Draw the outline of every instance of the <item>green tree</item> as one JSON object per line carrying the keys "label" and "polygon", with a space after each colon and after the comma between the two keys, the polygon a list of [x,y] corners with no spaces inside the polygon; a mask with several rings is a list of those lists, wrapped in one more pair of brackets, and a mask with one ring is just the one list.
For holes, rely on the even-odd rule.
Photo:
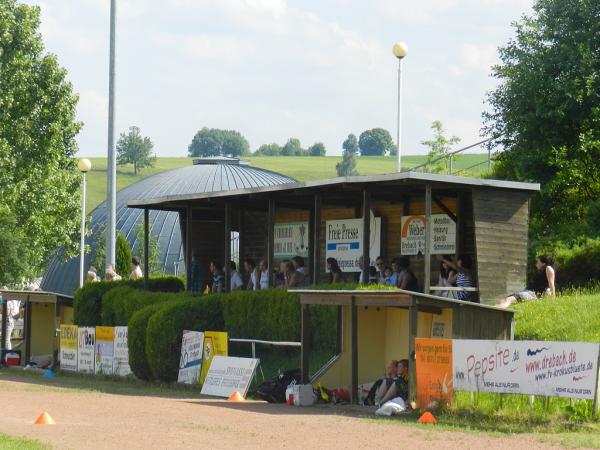
{"label": "green tree", "polygon": [[25,238],[20,228],[17,224],[15,216],[4,206],[0,206],[0,286],[7,285],[11,285],[19,281],[26,269],[28,248],[25,244]]}
{"label": "green tree", "polygon": [[281,156],[282,148],[276,143],[272,143],[270,144],[264,144],[262,145],[256,150],[255,155],[260,156]]}
{"label": "green tree", "polygon": [[[429,151],[427,157],[427,171],[433,173],[449,172],[450,159],[446,158],[436,161],[437,158],[448,156],[453,149],[452,146],[460,142],[461,140],[458,136],[453,136],[449,138],[444,135],[444,131],[441,121],[437,120],[432,123],[431,128],[434,133],[433,139],[421,141],[421,144],[429,148]],[[457,155],[453,155],[453,161],[456,161],[460,157]]]}
{"label": "green tree", "polygon": [[358,141],[355,135],[351,133],[348,136],[342,145],[344,152],[350,152],[354,155],[358,154],[359,150]]}
{"label": "green tree", "polygon": [[138,171],[147,167],[152,167],[155,165],[156,157],[152,156],[153,144],[150,138],[142,136],[139,128],[135,126],[130,126],[128,134],[122,132],[116,146],[117,154],[117,164],[121,165],[128,164],[133,164],[134,168],[134,174],[137,175]]}
{"label": "green tree", "polygon": [[33,275],[40,272],[56,249],[63,247],[66,258],[75,254],[78,244],[81,176],[76,170],[74,156],[77,150],[75,138],[82,126],[76,119],[77,97],[67,79],[66,70],[60,67],[55,56],[45,52],[39,27],[40,23],[40,9],[10,0],[0,0],[0,201],[15,219],[22,234],[27,251],[21,252],[24,263],[20,268],[21,275]]}
{"label": "green tree", "polygon": [[282,148],[281,153],[284,156],[301,156],[304,152],[301,145],[300,140],[296,138],[290,138]]}
{"label": "green tree", "polygon": [[[160,250],[158,240],[152,233],[152,229],[149,230],[148,249],[148,253],[149,275],[153,275],[162,273],[162,270],[160,262]],[[132,252],[136,254],[139,258],[141,263],[140,265],[143,271],[144,265],[144,229],[143,222],[137,226],[136,239]]]}
{"label": "green tree", "polygon": [[394,144],[390,134],[387,130],[380,128],[376,128],[364,131],[360,136],[358,143],[360,150],[362,156],[383,156],[394,149]]}
{"label": "green tree", "polygon": [[326,149],[324,144],[320,142],[318,142],[310,146],[308,150],[308,154],[311,156],[325,156],[326,154]]}
{"label": "green tree", "polygon": [[533,7],[533,14],[515,23],[515,37],[499,50],[501,63],[493,68],[493,74],[499,81],[499,86],[488,94],[489,111],[483,114],[485,123],[484,132],[494,140],[489,144],[491,148],[503,147],[505,151],[496,155],[493,174],[499,178],[541,182],[541,193],[532,200],[532,231],[534,238],[558,233],[571,234],[572,225],[585,220],[590,203],[600,196],[600,113],[598,99],[600,88],[600,20],[600,2],[589,0],[537,0]]}
{"label": "green tree", "polygon": [[336,164],[336,171],[338,176],[349,176],[358,175],[356,168],[356,155],[359,150],[357,138],[354,134],[349,134],[347,138],[343,143],[342,146],[344,150],[342,156],[342,161]]}
{"label": "green tree", "polygon": [[131,273],[130,265],[132,254],[131,248],[124,234],[119,232],[117,236],[116,243],[115,251],[116,265],[116,272],[124,278],[128,278],[130,271]]}
{"label": "green tree", "polygon": [[197,132],[188,148],[188,156],[197,157],[226,156],[231,156],[235,157],[245,155],[249,153],[249,142],[237,131],[233,130],[215,129],[205,127]]}

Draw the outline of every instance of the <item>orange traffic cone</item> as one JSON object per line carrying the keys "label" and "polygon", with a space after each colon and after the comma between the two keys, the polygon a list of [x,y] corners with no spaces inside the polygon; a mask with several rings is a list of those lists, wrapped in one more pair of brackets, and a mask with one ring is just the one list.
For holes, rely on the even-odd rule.
{"label": "orange traffic cone", "polygon": [[244,402],[245,400],[245,398],[237,391],[235,391],[228,399],[228,401],[235,402]]}
{"label": "orange traffic cone", "polygon": [[48,413],[44,411],[38,416],[34,422],[34,424],[41,425],[52,425],[56,423]]}
{"label": "orange traffic cone", "polygon": [[432,413],[428,411],[424,413],[423,413],[418,420],[419,423],[423,423],[436,424],[437,422],[435,418]]}

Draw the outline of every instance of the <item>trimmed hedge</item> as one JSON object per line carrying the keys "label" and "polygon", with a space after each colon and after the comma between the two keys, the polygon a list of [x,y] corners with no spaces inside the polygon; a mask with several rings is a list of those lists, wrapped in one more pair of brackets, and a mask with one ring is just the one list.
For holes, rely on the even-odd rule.
{"label": "trimmed hedge", "polygon": [[126,326],[135,312],[147,306],[157,303],[169,302],[183,298],[190,294],[183,292],[179,293],[157,292],[152,292],[134,288],[127,286],[120,286],[105,293],[102,298],[102,304],[101,321],[103,326]]}
{"label": "trimmed hedge", "polygon": [[[124,280],[120,281],[104,281],[93,283],[86,283],[84,287],[77,290],[74,297],[74,323],[80,326],[94,326],[102,324],[102,297],[109,291],[115,288],[125,286],[138,289],[143,289],[143,280]],[[184,290],[185,286],[183,280],[178,277],[158,277],[149,279],[149,291],[154,292],[180,292]],[[106,318],[110,321],[112,312]]]}
{"label": "trimmed hedge", "polygon": [[220,295],[210,295],[202,297],[195,297],[162,305],[149,319],[146,334],[146,357],[151,371],[154,378],[165,381],[176,381],[178,374],[183,330],[214,331],[224,331],[223,312],[223,303]]}
{"label": "trimmed hedge", "polygon": [[153,304],[142,309],[134,314],[128,324],[128,340],[129,362],[132,371],[137,378],[144,380],[152,380],[152,373],[146,357],[146,335],[148,322],[155,313],[165,305],[159,304]]}

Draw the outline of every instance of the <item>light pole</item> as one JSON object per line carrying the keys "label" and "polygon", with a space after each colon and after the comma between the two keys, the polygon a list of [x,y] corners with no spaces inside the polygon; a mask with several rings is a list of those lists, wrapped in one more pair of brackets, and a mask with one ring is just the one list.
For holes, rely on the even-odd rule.
{"label": "light pole", "polygon": [[110,17],[110,45],[109,68],[109,104],[108,127],[108,154],[107,177],[107,210],[106,243],[106,267],[111,264],[115,264],[116,215],[116,163],[114,141],[115,96],[115,52],[116,30],[116,0],[111,0]]}
{"label": "light pole", "polygon": [[78,164],[78,168],[82,175],[82,185],[81,208],[81,230],[80,253],[80,287],[83,287],[84,279],[84,257],[85,235],[85,227],[86,215],[85,211],[86,193],[86,175],[91,169],[91,163],[89,159],[84,158],[79,160]]}
{"label": "light pole", "polygon": [[401,172],[401,131],[402,109],[402,64],[403,58],[407,56],[408,52],[408,48],[406,44],[402,42],[396,42],[393,47],[393,55],[397,58],[399,63],[398,68],[398,98],[397,121],[397,150],[397,172]]}

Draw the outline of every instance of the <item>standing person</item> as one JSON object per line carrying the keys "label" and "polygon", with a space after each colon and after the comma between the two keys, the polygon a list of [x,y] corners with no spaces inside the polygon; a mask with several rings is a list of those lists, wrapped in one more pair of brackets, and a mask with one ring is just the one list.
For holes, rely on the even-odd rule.
{"label": "standing person", "polygon": [[267,262],[263,259],[261,259],[258,266],[260,274],[260,289],[268,289],[269,287],[269,270]]}
{"label": "standing person", "polygon": [[220,293],[224,291],[225,281],[225,276],[222,269],[222,265],[215,261],[210,261],[210,271],[212,275],[212,283],[211,292],[216,293]]}
{"label": "standing person", "polygon": [[384,266],[383,278],[386,284],[390,286],[398,287],[399,283],[399,277],[400,271],[399,258],[396,257],[391,260],[391,274],[387,272]]}
{"label": "standing person", "polygon": [[398,276],[397,285],[400,289],[416,292],[419,290],[418,285],[418,281],[415,275],[410,269],[410,260],[407,256],[403,256],[399,258],[398,257],[397,262],[399,270]]}
{"label": "standing person", "polygon": [[[452,287],[454,286],[450,280],[455,280],[456,276],[456,272],[449,266],[443,261],[439,261],[439,271],[438,282],[437,286],[442,287]],[[448,297],[455,298],[454,292],[450,291],[439,291],[439,295],[443,297]],[[450,260],[452,258],[447,258]]]}
{"label": "standing person", "polygon": [[536,272],[530,285],[525,290],[511,294],[496,306],[506,308],[512,304],[523,301],[528,301],[537,299],[546,295],[554,297],[556,293],[555,290],[555,277],[554,262],[553,258],[546,255],[541,255],[536,258]]}
{"label": "standing person", "polygon": [[305,259],[302,257],[297,255],[292,258],[292,262],[294,263],[296,271],[302,274],[303,277],[300,286],[306,286],[310,284],[310,276],[308,271],[305,265]]}
{"label": "standing person", "polygon": [[342,272],[340,268],[336,259],[331,257],[326,260],[327,265],[327,269],[330,273],[330,283],[333,284],[342,282]]}
{"label": "standing person", "polygon": [[191,270],[191,290],[193,294],[198,295],[203,292],[203,274],[202,265],[200,261],[199,256],[196,250],[192,250]]}
{"label": "standing person", "polygon": [[[364,278],[364,259],[362,255],[358,257],[358,266],[360,270],[359,274],[358,275],[358,283],[361,284],[367,284]],[[370,280],[369,283],[370,285]]]}
{"label": "standing person", "polygon": [[[473,264],[472,259],[469,255],[460,255],[456,262],[453,261],[441,255],[435,255],[439,262],[443,262],[455,272],[455,277],[450,276],[449,281],[458,288],[472,288],[477,286],[474,280]],[[477,301],[474,292],[461,290],[456,292],[456,299],[464,301]]]}
{"label": "standing person", "polygon": [[369,266],[368,271],[368,284],[378,284],[377,270],[376,269],[374,266]]}
{"label": "standing person", "polygon": [[137,256],[133,256],[130,263],[132,270],[132,271],[129,277],[130,280],[135,280],[143,278],[143,274],[141,269],[140,266],[140,260]]}
{"label": "standing person", "polygon": [[283,259],[279,264],[278,268],[275,268],[274,275],[273,273],[274,279],[274,287],[286,287],[286,270],[287,264],[291,261],[287,259]]}
{"label": "standing person", "polygon": [[252,291],[260,289],[260,273],[256,265],[256,264],[252,258],[246,258],[244,261],[244,268],[246,273],[249,274],[249,281],[247,286],[247,290],[252,290]]}
{"label": "standing person", "polygon": [[243,288],[243,280],[241,274],[237,271],[237,267],[235,261],[229,261],[230,273],[230,291],[238,290]]}
{"label": "standing person", "polygon": [[378,256],[376,259],[376,267],[380,281],[383,285],[384,273],[386,267],[386,263],[385,260],[382,256]]}
{"label": "standing person", "polygon": [[5,345],[4,347],[7,351],[12,349],[11,337],[15,326],[15,320],[19,319],[24,317],[24,307],[19,300],[6,300],[7,306],[6,328]]}
{"label": "standing person", "polygon": [[303,274],[297,270],[293,262],[288,260],[285,266],[285,270],[284,274],[285,278],[285,287],[287,288],[300,286],[304,278]]}

